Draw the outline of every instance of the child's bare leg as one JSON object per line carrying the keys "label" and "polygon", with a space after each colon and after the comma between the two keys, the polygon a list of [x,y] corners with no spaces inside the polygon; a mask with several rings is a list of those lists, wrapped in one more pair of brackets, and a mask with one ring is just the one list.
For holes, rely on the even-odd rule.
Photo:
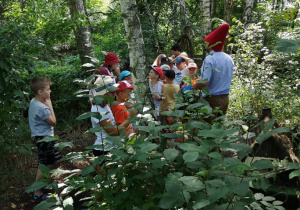
{"label": "child's bare leg", "polygon": [[[37,181],[42,178],[43,178],[43,176],[40,170],[38,168],[36,175],[36,181]],[[42,191],[41,193],[41,189],[38,189],[34,191],[34,194],[39,196],[40,194],[41,196]]]}

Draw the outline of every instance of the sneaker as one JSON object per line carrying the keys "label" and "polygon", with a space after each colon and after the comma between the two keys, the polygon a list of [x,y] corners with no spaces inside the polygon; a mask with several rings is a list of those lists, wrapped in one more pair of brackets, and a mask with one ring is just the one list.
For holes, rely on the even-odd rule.
{"label": "sneaker", "polygon": [[31,199],[32,203],[38,203],[42,201],[47,199],[49,197],[45,194],[43,193],[39,196],[34,194],[32,200]]}

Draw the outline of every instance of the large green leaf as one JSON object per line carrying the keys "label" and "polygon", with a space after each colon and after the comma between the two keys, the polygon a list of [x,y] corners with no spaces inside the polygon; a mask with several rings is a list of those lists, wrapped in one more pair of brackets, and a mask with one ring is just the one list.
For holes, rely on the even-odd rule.
{"label": "large green leaf", "polygon": [[186,152],[183,154],[183,158],[186,164],[188,162],[192,162],[196,160],[197,160],[198,156],[199,158],[199,153],[197,152]]}
{"label": "large green leaf", "polygon": [[184,202],[185,201],[182,193],[178,192],[174,194],[170,194],[168,193],[163,196],[164,197],[160,199],[158,206],[159,207],[163,209],[172,209],[172,208],[181,206]]}
{"label": "large green leaf", "polygon": [[186,191],[191,192],[195,192],[201,190],[205,188],[204,184],[196,177],[192,176],[184,176],[180,178],[180,182],[181,180],[186,186],[184,188]]}
{"label": "large green leaf", "polygon": [[34,210],[37,210],[48,209],[53,206],[57,204],[57,198],[55,197],[51,197],[43,201],[34,207]]}
{"label": "large green leaf", "polygon": [[167,160],[172,162],[172,160],[173,162],[178,155],[180,153],[175,149],[165,149],[163,153],[165,157]]}
{"label": "large green leaf", "polygon": [[251,168],[257,169],[260,170],[271,168],[273,168],[272,161],[264,159],[260,159],[262,160],[258,160],[253,163],[252,162]]}
{"label": "large green leaf", "polygon": [[204,208],[204,207],[209,205],[211,203],[209,202],[211,201],[207,200],[201,199],[203,200],[198,201],[197,200],[193,206],[193,209],[200,209]]}
{"label": "large green leaf", "polygon": [[275,50],[286,53],[293,53],[298,51],[300,44],[300,42],[297,40],[295,40],[281,39],[277,41],[275,48]]}
{"label": "large green leaf", "polygon": [[82,176],[84,176],[94,171],[95,171],[95,167],[91,165],[88,165],[90,166],[86,166],[85,169],[84,167],[81,173]]}
{"label": "large green leaf", "polygon": [[26,192],[32,192],[36,190],[40,189],[46,186],[47,186],[47,182],[36,182],[30,186],[26,188]]}
{"label": "large green leaf", "polygon": [[145,143],[138,146],[141,148],[141,152],[149,152],[156,149],[159,145],[152,143]]}
{"label": "large green leaf", "polygon": [[297,170],[296,170],[290,173],[289,175],[289,179],[291,179],[297,176],[300,176],[300,169],[299,169]]}

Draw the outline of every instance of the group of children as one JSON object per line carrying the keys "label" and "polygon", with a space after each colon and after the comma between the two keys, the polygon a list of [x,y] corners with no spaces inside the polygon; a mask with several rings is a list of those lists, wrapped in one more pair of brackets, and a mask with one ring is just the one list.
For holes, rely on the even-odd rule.
{"label": "group of children", "polygon": [[[98,156],[107,154],[114,144],[105,138],[109,135],[114,136],[119,136],[124,129],[127,135],[132,132],[132,124],[128,119],[137,114],[136,110],[132,108],[132,105],[127,105],[128,100],[134,103],[133,84],[133,80],[131,72],[127,70],[120,71],[118,64],[120,60],[116,54],[112,53],[108,53],[105,57],[105,62],[98,70],[94,72],[95,76],[91,83],[93,87],[89,93],[91,96],[91,112],[99,112],[102,118],[91,117],[91,121],[93,128],[101,128],[96,133],[95,147],[93,150],[93,155]],[[175,123],[174,117],[160,114],[164,111],[170,110],[174,107],[176,94],[197,80],[197,65],[184,54],[178,54],[177,45],[172,46],[173,57],[168,58],[164,55],[159,55],[154,64],[150,67],[149,76],[149,86],[157,114],[161,123],[168,125]],[[56,168],[61,160],[62,156],[54,145],[54,141],[40,141],[45,137],[54,136],[53,126],[56,126],[56,120],[50,97],[51,90],[50,89],[51,82],[46,78],[40,77],[35,77],[31,82],[31,89],[35,96],[30,102],[29,113],[29,123],[31,130],[31,136],[33,140],[38,148],[38,157],[39,163],[46,165],[49,169]],[[41,189],[34,191],[32,202],[39,202],[46,199],[46,195],[42,193]],[[41,172],[38,170],[36,176],[36,180],[42,178]],[[116,100],[112,105],[107,101],[108,97]],[[97,98],[101,98],[101,103],[96,103]],[[184,77],[189,78],[184,81]]]}

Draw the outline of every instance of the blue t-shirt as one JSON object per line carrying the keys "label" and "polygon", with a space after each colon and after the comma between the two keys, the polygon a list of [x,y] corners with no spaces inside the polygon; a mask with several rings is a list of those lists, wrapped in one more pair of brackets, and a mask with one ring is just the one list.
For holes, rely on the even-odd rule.
{"label": "blue t-shirt", "polygon": [[54,136],[54,131],[53,126],[50,126],[46,121],[46,120],[51,114],[50,108],[41,102],[33,98],[30,103],[29,110],[29,123],[31,130],[31,137],[38,136]]}
{"label": "blue t-shirt", "polygon": [[[223,52],[219,52],[211,51],[210,55],[206,56],[206,57],[203,63],[201,71],[201,79],[204,80],[208,80],[208,83],[206,87],[211,95],[216,95],[229,94],[233,72],[234,64],[233,60],[230,56]],[[206,95],[202,93],[202,94],[205,98]]]}

